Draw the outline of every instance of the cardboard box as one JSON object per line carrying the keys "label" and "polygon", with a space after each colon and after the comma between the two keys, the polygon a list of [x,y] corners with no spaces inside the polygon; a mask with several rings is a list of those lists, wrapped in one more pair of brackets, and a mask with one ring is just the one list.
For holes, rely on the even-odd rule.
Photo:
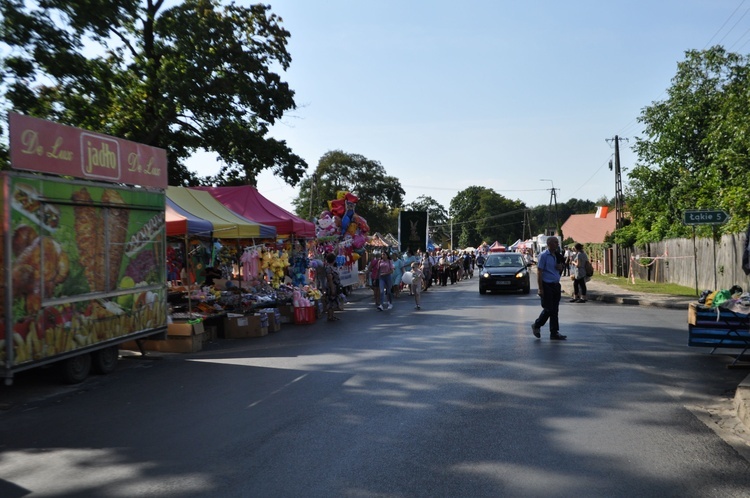
{"label": "cardboard box", "polygon": [[281,324],[279,318],[274,314],[269,314],[269,324],[268,326],[269,332],[276,332],[280,331],[281,327]]}
{"label": "cardboard box", "polygon": [[697,309],[698,303],[689,303],[688,316],[688,324],[692,325],[696,325],[697,323]]}
{"label": "cardboard box", "polygon": [[168,328],[167,332],[168,336],[188,336],[202,334],[205,332],[204,327],[202,322],[194,323],[192,324],[188,322],[173,322],[175,323],[168,324]]}
{"label": "cardboard box", "polygon": [[245,315],[228,314],[224,321],[224,331],[222,337],[227,339],[236,338],[242,338],[247,336],[247,330],[249,327],[249,321]]}
{"label": "cardboard box", "polygon": [[280,315],[278,315],[278,311],[274,308],[270,309],[264,310],[259,311],[266,315],[268,323],[268,332],[278,332],[281,327],[280,319]]}
{"label": "cardboard box", "polygon": [[268,326],[263,324],[268,322],[260,315],[228,315],[224,323],[224,338],[236,338],[261,337],[268,334]]}
{"label": "cardboard box", "polygon": [[204,334],[204,342],[211,342],[216,340],[218,336],[218,327],[214,325],[209,326],[204,326],[205,333]]}
{"label": "cardboard box", "polygon": [[294,307],[291,305],[284,305],[279,305],[278,307],[280,315],[280,319],[281,323],[294,323]]}

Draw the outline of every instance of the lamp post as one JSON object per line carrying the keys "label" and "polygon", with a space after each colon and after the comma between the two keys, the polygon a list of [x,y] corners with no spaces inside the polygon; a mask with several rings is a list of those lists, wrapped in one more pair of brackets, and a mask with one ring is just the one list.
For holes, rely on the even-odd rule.
{"label": "lamp post", "polygon": [[450,249],[452,252],[453,248],[453,221],[452,216],[449,209],[450,227]]}

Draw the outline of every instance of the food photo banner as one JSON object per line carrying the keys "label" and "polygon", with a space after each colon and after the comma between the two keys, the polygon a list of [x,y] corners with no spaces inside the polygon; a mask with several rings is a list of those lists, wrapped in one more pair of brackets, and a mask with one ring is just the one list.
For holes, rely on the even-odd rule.
{"label": "food photo banner", "polygon": [[11,112],[9,116],[11,163],[13,169],[41,172],[87,179],[136,185],[147,187],[167,188],[167,165],[166,150],[125,140]]}

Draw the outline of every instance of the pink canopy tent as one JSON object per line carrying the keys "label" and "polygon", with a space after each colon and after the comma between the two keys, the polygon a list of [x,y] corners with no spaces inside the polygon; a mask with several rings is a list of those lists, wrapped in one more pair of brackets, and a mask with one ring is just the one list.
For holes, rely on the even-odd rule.
{"label": "pink canopy tent", "polygon": [[249,219],[262,224],[276,227],[278,236],[287,235],[293,235],[299,238],[315,238],[315,225],[311,222],[303,219],[285,210],[267,199],[257,191],[255,187],[248,185],[242,186],[212,187],[195,187],[195,189],[207,191],[219,202],[231,210]]}
{"label": "pink canopy tent", "polygon": [[491,252],[505,252],[506,250],[506,246],[499,243],[499,242],[495,241],[489,248],[490,253]]}

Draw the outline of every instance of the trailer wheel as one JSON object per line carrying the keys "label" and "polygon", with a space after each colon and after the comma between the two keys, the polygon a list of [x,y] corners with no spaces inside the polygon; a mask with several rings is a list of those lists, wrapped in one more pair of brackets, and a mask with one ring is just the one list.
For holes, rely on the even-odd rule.
{"label": "trailer wheel", "polygon": [[91,369],[92,359],[90,354],[83,354],[64,360],[60,364],[63,381],[68,384],[76,384],[81,382],[86,379]]}
{"label": "trailer wheel", "polygon": [[95,373],[102,374],[108,374],[112,372],[116,369],[119,357],[119,346],[112,346],[92,353],[92,366]]}

